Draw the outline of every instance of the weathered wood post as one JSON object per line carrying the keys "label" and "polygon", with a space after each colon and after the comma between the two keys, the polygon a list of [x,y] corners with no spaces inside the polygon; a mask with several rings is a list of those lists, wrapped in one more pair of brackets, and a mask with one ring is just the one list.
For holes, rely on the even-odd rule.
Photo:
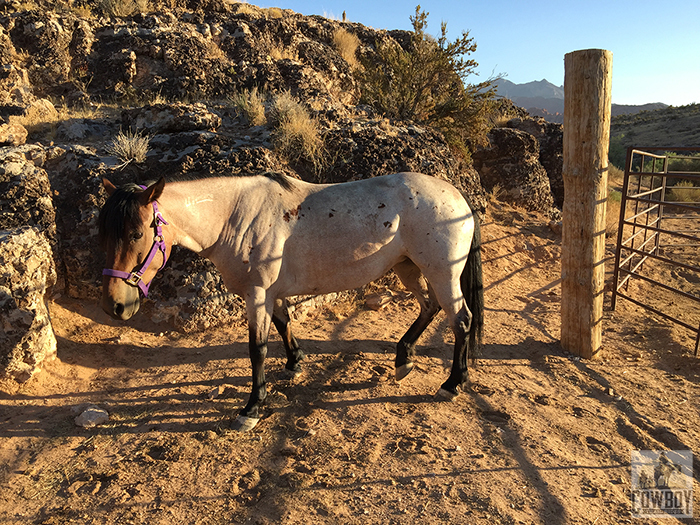
{"label": "weathered wood post", "polygon": [[563,154],[564,203],[563,210],[561,334],[561,344],[564,349],[583,358],[592,358],[601,349],[603,304],[605,239],[609,140],[611,113],[612,58],[611,51],[591,49],[572,52],[565,55],[565,96]]}

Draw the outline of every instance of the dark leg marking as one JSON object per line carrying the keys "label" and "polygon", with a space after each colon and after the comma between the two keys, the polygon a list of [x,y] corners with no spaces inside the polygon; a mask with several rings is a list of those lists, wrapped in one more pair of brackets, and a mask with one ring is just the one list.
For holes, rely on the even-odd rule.
{"label": "dark leg marking", "polygon": [[441,387],[437,396],[451,400],[459,394],[460,389],[463,389],[469,380],[468,362],[469,352],[469,331],[472,315],[465,306],[460,312],[454,322],[453,328],[455,336],[454,356],[450,375],[445,383]]}
{"label": "dark leg marking", "polygon": [[267,394],[264,365],[264,361],[267,354],[267,340],[257,336],[254,329],[250,329],[249,351],[252,368],[252,390],[247,404],[240,414],[249,418],[260,418],[259,410],[266,398]]}
{"label": "dark leg marking", "polygon": [[293,376],[298,375],[302,370],[300,363],[304,358],[304,354],[301,350],[297,340],[292,333],[290,319],[288,311],[286,299],[280,299],[275,302],[275,307],[273,312],[272,321],[276,328],[282,338],[287,358],[287,362],[284,368]]}
{"label": "dark leg marking", "polygon": [[417,266],[408,259],[396,265],[393,269],[404,285],[417,299],[421,309],[418,317],[397,344],[397,350],[395,362],[396,379],[401,380],[409,374],[413,367],[412,359],[415,354],[415,343],[439,311],[440,307],[430,286]]}

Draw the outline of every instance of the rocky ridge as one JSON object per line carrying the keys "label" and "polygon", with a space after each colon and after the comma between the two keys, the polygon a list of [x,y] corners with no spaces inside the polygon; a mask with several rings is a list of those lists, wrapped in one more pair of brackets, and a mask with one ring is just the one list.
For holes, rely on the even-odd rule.
{"label": "rocky ridge", "polygon": [[[262,10],[246,4],[223,5],[218,11],[184,6],[126,19],[86,17],[70,12],[57,13],[49,10],[17,11],[0,15],[0,40],[2,44],[0,79],[0,143],[6,146],[0,158],[0,228],[6,236],[26,235],[27,226],[50,247],[58,278],[46,278],[40,290],[47,290],[57,280],[53,292],[90,300],[99,297],[103,256],[96,241],[96,219],[106,197],[100,181],[104,176],[116,183],[145,182],[162,176],[245,175],[274,171],[311,181],[338,182],[366,178],[397,171],[419,171],[448,180],[467,196],[479,212],[486,208],[486,194],[497,186],[505,190],[502,197],[528,209],[545,210],[556,216],[561,178],[561,129],[507,107],[503,113],[515,117],[489,134],[489,145],[473,154],[474,162],[455,156],[441,133],[416,123],[390,120],[359,104],[360,87],[351,67],[333,45],[333,33],[341,28],[359,37],[358,55],[371,56],[380,41],[402,40],[403,32],[379,31],[356,24],[279,10]],[[215,267],[193,253],[176,250],[145,304],[153,320],[184,331],[199,330],[242,319],[241,299],[227,292]],[[303,101],[320,124],[327,149],[333,152],[320,170],[285,158],[274,148],[274,131],[270,125],[252,126],[229,102],[236,93],[256,86],[261,92],[289,91]],[[105,148],[121,129],[134,129],[150,135],[150,150],[144,163],[124,165]],[[125,108],[92,116],[61,118],[51,100],[72,107],[98,107],[106,101]],[[52,122],[50,133],[33,131],[28,122]],[[296,298],[299,308],[318,300],[311,298]],[[7,304],[19,305],[19,299],[9,291]]]}

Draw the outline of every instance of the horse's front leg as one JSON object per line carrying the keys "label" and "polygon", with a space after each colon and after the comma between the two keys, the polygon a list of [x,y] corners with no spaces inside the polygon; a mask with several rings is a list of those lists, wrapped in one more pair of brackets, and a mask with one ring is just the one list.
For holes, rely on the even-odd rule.
{"label": "horse's front leg", "polygon": [[260,290],[256,293],[251,294],[246,297],[246,303],[249,327],[249,349],[252,371],[252,390],[248,402],[232,425],[233,429],[241,431],[251,430],[260,421],[260,409],[265,400],[267,393],[264,366],[264,362],[267,352],[267,346],[272,314],[272,304],[266,300],[264,291]]}

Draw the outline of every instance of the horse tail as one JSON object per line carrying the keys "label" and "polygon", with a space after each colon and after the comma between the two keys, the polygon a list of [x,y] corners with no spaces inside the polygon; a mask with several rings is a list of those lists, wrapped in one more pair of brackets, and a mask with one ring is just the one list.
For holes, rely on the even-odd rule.
{"label": "horse tail", "polygon": [[480,221],[477,215],[473,213],[474,229],[472,242],[465,267],[462,273],[460,281],[462,291],[468,308],[472,314],[472,318],[469,333],[469,341],[467,358],[471,356],[474,365],[479,353],[482,338],[484,319],[484,301],[481,250],[481,242]]}

